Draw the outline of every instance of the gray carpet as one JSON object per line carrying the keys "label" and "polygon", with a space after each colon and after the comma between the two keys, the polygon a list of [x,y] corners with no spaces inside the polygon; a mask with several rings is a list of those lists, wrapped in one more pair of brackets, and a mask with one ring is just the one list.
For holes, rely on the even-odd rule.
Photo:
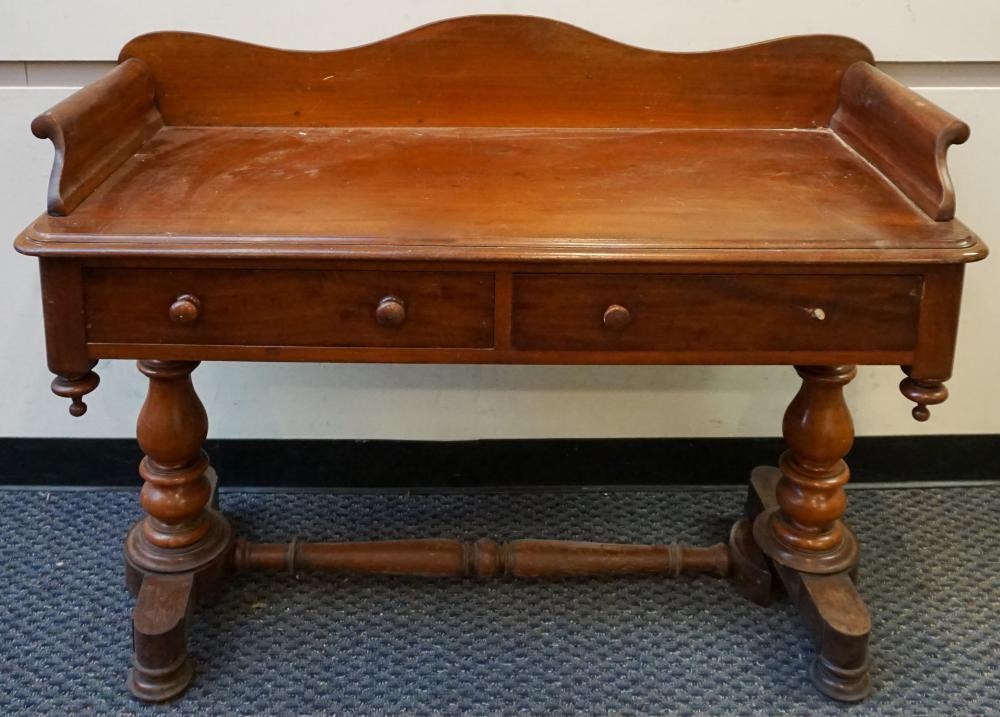
{"label": "gray carpet", "polygon": [[[724,582],[708,578],[496,582],[313,575],[300,578],[261,574],[240,577],[213,603],[200,610],[190,648],[198,666],[194,684],[183,699],[165,707],[147,707],[130,698],[123,687],[129,656],[129,598],[122,585],[121,539],[139,513],[134,492],[0,492],[0,714],[200,715],[433,714],[959,715],[1000,715],[1000,487],[852,491],[849,519],[864,544],[862,591],[873,611],[874,696],[858,707],[835,704],[816,694],[804,675],[814,652],[796,614],[786,602],[766,609],[744,602]],[[398,538],[420,536],[550,537],[608,541],[711,542],[723,537],[742,504],[743,491],[691,490],[678,492],[375,495],[225,493],[221,505],[243,535],[256,540],[286,540],[296,534],[315,540]]]}

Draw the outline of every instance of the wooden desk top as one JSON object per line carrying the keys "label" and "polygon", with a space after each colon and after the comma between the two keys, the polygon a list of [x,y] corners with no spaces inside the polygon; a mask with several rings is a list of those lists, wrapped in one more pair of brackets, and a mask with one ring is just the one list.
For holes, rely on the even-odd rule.
{"label": "wooden desk top", "polygon": [[481,16],[440,22],[361,48],[325,53],[288,52],[188,33],[154,33],[129,42],[115,71],[35,120],[33,131],[57,144],[48,209],[17,241],[24,253],[53,256],[297,257],[468,261],[942,263],[974,261],[986,255],[983,243],[954,217],[954,194],[944,161],[948,145],[966,140],[969,127],[874,69],[868,48],[848,38],[819,35],[785,39],[712,53],[664,53],[630,47],[554,21],[519,16]]}
{"label": "wooden desk top", "polygon": [[412,258],[563,258],[631,252],[670,259],[692,255],[732,259],[735,252],[822,251],[849,261],[863,255],[973,257],[979,249],[972,234],[958,222],[935,222],[830,130],[540,129],[506,128],[319,128],[163,127],[67,217],[44,217],[31,231],[36,242],[66,246],[98,241],[106,246],[157,251],[164,247],[222,247],[224,252],[269,250],[343,255],[357,251],[369,258],[406,255]]}

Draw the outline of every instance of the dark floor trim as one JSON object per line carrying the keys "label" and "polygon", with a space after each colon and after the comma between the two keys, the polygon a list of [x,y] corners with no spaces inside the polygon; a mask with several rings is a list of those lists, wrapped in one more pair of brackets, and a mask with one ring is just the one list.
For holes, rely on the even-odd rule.
{"label": "dark floor trim", "polygon": [[[753,466],[774,463],[783,446],[780,438],[567,439],[458,441],[454,442],[397,441],[228,439],[207,441],[206,448],[226,487],[275,487],[364,489],[505,488],[558,487],[606,488],[620,486],[728,485],[744,482]],[[858,437],[849,459],[854,483],[968,481],[1000,480],[1000,435]],[[140,451],[132,439],[0,438],[0,483],[11,485],[57,486],[136,486]]]}

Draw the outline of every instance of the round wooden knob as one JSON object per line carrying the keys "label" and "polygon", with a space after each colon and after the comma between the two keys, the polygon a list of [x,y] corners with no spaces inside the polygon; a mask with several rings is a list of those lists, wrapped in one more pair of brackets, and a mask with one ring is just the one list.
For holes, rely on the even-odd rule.
{"label": "round wooden knob", "polygon": [[180,294],[171,305],[169,309],[169,319],[175,323],[185,325],[189,325],[195,323],[199,317],[201,306],[199,299],[193,295],[187,294]]}
{"label": "round wooden knob", "polygon": [[604,326],[611,330],[620,331],[624,329],[631,321],[631,315],[629,311],[626,307],[616,304],[611,304],[605,311],[603,315],[603,320]]}
{"label": "round wooden knob", "polygon": [[384,327],[395,328],[400,326],[405,322],[406,316],[406,311],[404,302],[400,299],[394,296],[386,296],[380,300],[375,312],[376,319],[379,324]]}

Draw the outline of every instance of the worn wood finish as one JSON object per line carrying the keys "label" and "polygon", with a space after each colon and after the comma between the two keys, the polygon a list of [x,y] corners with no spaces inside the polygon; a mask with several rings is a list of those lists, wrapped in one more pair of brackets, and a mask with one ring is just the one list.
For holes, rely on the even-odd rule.
{"label": "worn wood finish", "polygon": [[964,143],[971,133],[968,125],[907,88],[868,63],[860,61],[846,70],[841,86],[841,101],[829,125],[849,144],[887,176],[913,201],[934,220],[941,221],[953,219],[955,210],[955,195],[946,163],[946,155],[950,145]]}
{"label": "worn wood finish", "polygon": [[[954,359],[964,265],[987,256],[985,244],[954,217],[954,195],[945,164],[947,147],[967,137],[966,126],[871,67],[870,51],[854,40],[828,36],[791,38],[718,52],[675,54],[633,48],[541,18],[486,16],[436,23],[378,43],[339,52],[288,52],[187,33],[154,33],[128,43],[115,70],[38,118],[32,128],[57,146],[48,210],[15,240],[18,251],[40,257],[47,351],[55,393],[70,399],[74,416],[87,410],[82,398],[99,384],[92,366],[100,358],[135,358],[151,385],[138,422],[145,515],[125,538],[126,583],[135,596],[135,659],[129,686],[142,700],[159,701],[179,694],[191,678],[185,635],[192,606],[240,569],[324,569],[400,574],[542,577],[697,572],[726,576],[748,598],[764,605],[785,592],[794,600],[818,646],[812,680],[828,696],[853,702],[871,691],[867,645],[871,620],[854,584],[858,542],[842,521],[853,427],[842,393],[857,364],[899,364],[907,374],[900,387],[920,421],[946,397]],[[775,468],[755,470],[746,510],[723,545],[693,548],[523,540],[505,544],[434,539],[353,544],[235,544],[229,524],[215,509],[214,477],[202,448],[208,421],[189,376],[201,360],[640,364],[795,364],[803,383],[784,418],[788,449]]]}
{"label": "worn wood finish", "polygon": [[169,125],[332,126],[713,127],[778,127],[801,128],[824,126],[835,106],[842,71],[857,61],[872,62],[871,51],[854,39],[823,35],[789,38],[728,50],[700,53],[657,52],[624,45],[557,21],[522,16],[477,16],[437,22],[370,45],[334,52],[289,52],[191,33],[155,33],[134,39],[121,51],[120,60],[140,59],[153,70],[159,109]]}
{"label": "worn wood finish", "polygon": [[934,222],[829,130],[708,130],[444,128],[241,128],[169,127],[160,131],[68,217],[43,217],[27,230],[18,247],[31,254],[204,256],[429,260],[528,261],[635,260],[799,263],[806,251],[812,263],[855,261],[971,261],[984,253],[978,238],[959,222]]}

